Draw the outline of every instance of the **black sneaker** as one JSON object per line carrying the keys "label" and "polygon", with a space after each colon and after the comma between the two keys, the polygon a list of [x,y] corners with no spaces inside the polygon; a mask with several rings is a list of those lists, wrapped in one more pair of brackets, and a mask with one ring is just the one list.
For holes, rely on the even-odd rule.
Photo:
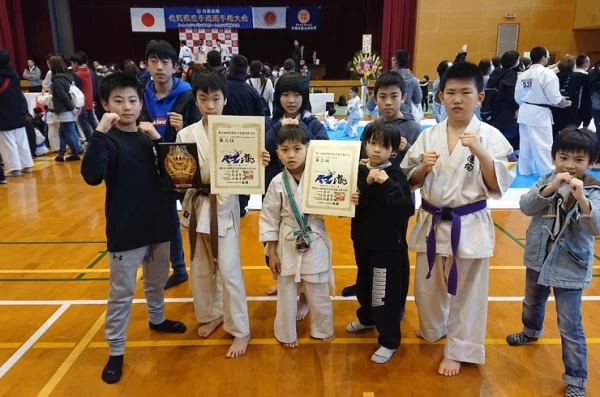
{"label": "black sneaker", "polygon": [[7,184],[7,181],[5,176],[1,177],[0,178],[0,184]]}
{"label": "black sneaker", "polygon": [[350,285],[352,286],[345,287],[342,291],[342,295],[343,297],[347,297],[356,296],[356,285]]}
{"label": "black sneaker", "polygon": [[518,333],[512,334],[506,337],[506,339],[507,343],[511,346],[520,346],[524,344],[534,342],[538,340],[538,338],[533,338],[529,337],[522,332]]}
{"label": "black sneaker", "polygon": [[82,159],[78,156],[70,155],[72,156],[67,157],[66,160],[67,162],[78,161]]}
{"label": "black sneaker", "polygon": [[188,281],[188,274],[186,273],[173,273],[168,279],[165,285],[165,290],[166,290],[180,284],[185,282]]}
{"label": "black sneaker", "polygon": [[103,370],[102,375],[102,380],[108,384],[112,384],[117,383],[120,379],[122,375],[123,355],[118,356],[110,356],[108,361]]}
{"label": "black sneaker", "polygon": [[61,156],[57,156],[56,158],[55,156],[55,161],[58,162],[65,162],[64,158]]}

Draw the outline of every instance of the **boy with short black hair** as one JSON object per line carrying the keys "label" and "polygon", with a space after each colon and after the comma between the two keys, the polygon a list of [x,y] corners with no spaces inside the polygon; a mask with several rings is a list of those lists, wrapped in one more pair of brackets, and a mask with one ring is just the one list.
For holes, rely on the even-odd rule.
{"label": "boy with short black hair", "polygon": [[[300,200],[307,153],[310,138],[307,131],[301,127],[297,119],[285,119],[286,123],[278,132],[276,139],[278,157],[284,166],[284,170],[271,181],[264,199],[260,215],[259,229],[260,241],[266,244],[271,272],[277,281],[277,314],[275,320],[274,330],[277,340],[287,347],[299,347],[296,329],[298,310],[297,306],[298,292],[301,287],[307,299],[311,314],[311,337],[328,342],[334,340],[333,309],[329,292],[334,292],[334,277],[331,262],[332,248],[330,239],[326,231],[323,216],[303,214],[299,211],[302,205]],[[356,201],[358,195],[351,197]]]}
{"label": "boy with short black hair", "polygon": [[418,309],[420,328],[416,335],[432,343],[447,336],[443,359],[438,370],[439,375],[450,376],[458,375],[462,362],[482,364],[486,361],[484,344],[486,332],[489,281],[489,261],[494,249],[494,225],[486,199],[499,199],[507,190],[515,177],[516,158],[511,147],[500,131],[478,120],[473,111],[484,99],[482,75],[477,66],[465,61],[450,67],[443,76],[440,86],[440,99],[449,115],[447,119],[422,133],[403,159],[401,166],[413,188],[421,188],[422,204],[409,240],[409,248],[417,253],[415,277],[415,300]]}
{"label": "boy with short black hair", "polygon": [[587,346],[581,319],[582,290],[590,285],[594,260],[594,237],[600,235],[600,182],[586,172],[593,167],[600,151],[597,135],[586,128],[578,129],[573,126],[562,131],[553,142],[552,155],[555,171],[541,177],[527,193],[520,198],[521,211],[532,218],[527,233],[524,260],[526,268],[526,282],[522,316],[523,332],[509,335],[506,340],[510,346],[517,346],[536,341],[542,336],[546,303],[552,288],[555,296],[559,330],[561,335],[563,361],[565,368],[563,379],[567,386],[565,397],[576,397],[585,396],[587,377]]}
{"label": "boy with short black hair", "polygon": [[357,312],[358,321],[354,321],[346,327],[346,331],[352,333],[374,328],[378,329],[380,346],[370,359],[374,362],[382,364],[388,361],[400,345],[400,322],[403,316],[408,289],[410,270],[406,239],[406,231],[408,220],[415,212],[408,182],[398,166],[390,162],[391,154],[399,150],[400,138],[392,122],[378,120],[368,125],[364,133],[368,160],[367,164],[359,166],[358,182],[359,198],[356,214],[351,223],[351,233],[358,270],[356,288],[360,306]]}
{"label": "boy with short black hair", "polygon": [[[157,130],[165,142],[175,142],[178,132],[187,126],[197,122],[201,117],[193,97],[190,84],[173,76],[178,55],[173,47],[167,42],[160,40],[152,40],[146,45],[145,57],[148,70],[152,77],[146,87],[142,112],[140,119],[154,124]],[[170,256],[173,272],[166,284],[165,290],[188,280],[188,276],[185,264],[181,233],[178,218],[176,200],[173,199],[172,206],[175,234],[174,239],[171,243],[171,252]]]}
{"label": "boy with short black hair", "polygon": [[[227,358],[237,358],[245,354],[251,338],[245,287],[241,269],[239,233],[240,227],[240,215],[238,195],[218,195],[210,193],[210,163],[211,151],[207,133],[208,127],[208,118],[212,115],[222,115],[228,94],[227,80],[217,72],[194,74],[192,90],[199,110],[204,117],[198,122],[181,130],[177,136],[177,142],[188,143],[196,143],[197,147],[202,186],[198,189],[188,189],[183,202],[181,223],[189,232],[191,251],[191,279],[196,319],[200,324],[197,332],[199,337],[208,338],[222,323],[225,331],[235,337],[226,355]],[[263,166],[269,162],[269,152],[263,151]]]}
{"label": "boy with short black hair", "polygon": [[157,144],[161,137],[151,123],[145,122],[135,127],[142,105],[141,94],[136,77],[116,73],[103,79],[100,89],[102,104],[106,111],[97,129],[91,136],[87,152],[82,162],[81,173],[87,184],[94,186],[106,182],[106,230],[110,275],[110,293],[106,315],[105,329],[110,357],[102,373],[102,379],[108,383],[117,383],[121,377],[126,336],[136,284],[138,267],[142,262],[144,288],[150,320],[149,327],[154,330],[172,333],[185,333],[186,327],[181,322],[166,320],[164,316],[164,285],[168,277],[170,240],[174,237],[171,203],[157,164]]}

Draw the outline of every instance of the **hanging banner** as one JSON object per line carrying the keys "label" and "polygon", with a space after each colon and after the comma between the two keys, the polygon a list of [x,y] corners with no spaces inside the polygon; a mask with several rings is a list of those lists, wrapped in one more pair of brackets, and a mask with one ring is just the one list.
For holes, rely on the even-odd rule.
{"label": "hanging banner", "polygon": [[165,13],[166,29],[204,28],[221,28],[252,29],[252,7],[205,7],[193,8],[169,7],[164,9]]}
{"label": "hanging banner", "polygon": [[287,10],[287,26],[289,30],[298,31],[317,31],[320,27],[320,7],[318,6],[301,7],[295,6],[290,6]]}
{"label": "hanging banner", "polygon": [[227,47],[231,55],[239,55],[239,50],[238,33],[237,29],[221,28],[212,28],[198,29],[194,28],[190,29],[179,29],[179,41],[185,40],[187,46],[193,50],[197,48],[201,39],[203,41],[206,52],[216,49],[216,41],[217,39],[221,40],[222,44]]}
{"label": "hanging banner", "polygon": [[253,19],[253,25],[254,29],[286,29],[286,7],[252,7]]}

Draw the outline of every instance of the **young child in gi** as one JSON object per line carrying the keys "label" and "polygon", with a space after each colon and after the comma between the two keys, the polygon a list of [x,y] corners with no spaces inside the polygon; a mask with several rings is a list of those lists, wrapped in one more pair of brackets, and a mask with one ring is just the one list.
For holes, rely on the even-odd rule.
{"label": "young child in gi", "polygon": [[417,253],[415,277],[415,301],[418,309],[420,329],[416,334],[431,343],[447,336],[443,359],[438,370],[439,375],[452,376],[459,374],[461,362],[480,364],[485,362],[484,343],[486,332],[489,278],[489,261],[494,249],[494,225],[486,199],[499,199],[507,190],[515,177],[516,159],[509,143],[498,130],[478,120],[474,115],[474,110],[484,99],[482,75],[477,66],[462,61],[448,68],[440,84],[440,99],[448,114],[447,119],[422,133],[403,159],[401,166],[413,188],[421,187],[422,203],[416,223],[409,239],[409,248]]}
{"label": "young child in gi", "polygon": [[353,138],[357,136],[356,128],[361,119],[363,115],[362,110],[362,105],[361,100],[358,96],[358,87],[351,87],[350,94],[350,100],[348,103],[347,112],[348,110],[348,117],[346,125],[344,131],[344,135]]}
{"label": "young child in gi", "polygon": [[100,96],[105,113],[91,138],[81,166],[81,173],[86,183],[95,187],[105,181],[106,189],[106,231],[110,272],[109,278],[110,290],[106,314],[105,329],[110,357],[102,373],[102,379],[107,383],[117,383],[121,377],[126,336],[126,330],[131,314],[131,306],[135,291],[138,266],[143,264],[143,282],[150,322],[149,327],[153,330],[172,333],[185,333],[187,327],[180,322],[164,319],[164,286],[169,274],[170,241],[174,234],[170,199],[157,165],[157,144],[162,138],[151,123],[141,123],[136,129],[136,123],[142,108],[142,94],[136,78],[120,73],[115,73],[103,79],[100,86]]}
{"label": "young child in gi", "polygon": [[509,335],[506,341],[513,347],[536,341],[542,336],[546,304],[552,288],[555,296],[559,330],[562,342],[562,356],[565,369],[563,380],[567,385],[565,397],[584,397],[587,380],[587,346],[581,319],[582,290],[590,285],[594,260],[594,237],[600,234],[600,182],[587,172],[594,164],[600,151],[598,138],[595,133],[585,128],[579,129],[573,126],[562,131],[553,142],[552,155],[555,171],[542,176],[520,200],[521,211],[532,218],[527,234],[524,258],[526,269],[525,295],[522,316],[523,332]]}
{"label": "young child in gi", "polygon": [[268,253],[270,270],[277,281],[278,292],[277,299],[277,311],[274,329],[276,338],[287,347],[299,347],[296,331],[298,293],[302,285],[311,314],[311,337],[329,342],[334,339],[333,312],[329,291],[334,291],[334,278],[331,263],[331,242],[326,232],[323,216],[317,215],[303,215],[300,211],[301,205],[303,176],[309,140],[308,132],[300,126],[298,120],[287,119],[277,135],[277,154],[285,169],[271,181],[263,202],[259,225],[260,241],[267,244],[266,249]]}
{"label": "young child in gi", "polygon": [[382,364],[388,361],[400,345],[400,322],[403,315],[408,289],[410,269],[406,239],[406,231],[408,220],[415,212],[408,182],[398,166],[390,162],[391,155],[399,150],[400,138],[395,125],[391,122],[379,120],[368,125],[364,132],[368,159],[367,165],[360,164],[358,179],[359,201],[351,226],[351,233],[358,270],[356,287],[359,306],[357,313],[358,320],[347,325],[346,331],[352,333],[374,328],[378,330],[380,348],[370,357],[373,362]]}

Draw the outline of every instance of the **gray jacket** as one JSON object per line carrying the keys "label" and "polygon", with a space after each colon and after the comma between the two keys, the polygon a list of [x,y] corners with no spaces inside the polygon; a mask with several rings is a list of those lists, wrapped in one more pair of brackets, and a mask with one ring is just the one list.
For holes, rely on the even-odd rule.
{"label": "gray jacket", "polygon": [[540,196],[541,191],[555,179],[555,172],[542,176],[533,186],[530,191],[520,198],[520,209],[526,216],[531,216],[532,220],[527,230],[524,260],[526,267],[540,273],[538,284],[567,289],[582,289],[588,287],[591,281],[594,258],[594,236],[600,235],[600,182],[590,175],[586,174],[583,179],[585,195],[591,203],[591,211],[589,215],[582,215],[579,211],[579,207],[572,195],[567,199],[566,208],[569,208],[562,226],[549,252],[547,253],[555,218],[544,217],[551,211],[556,214],[556,207],[558,203],[558,197],[556,193],[547,198]]}
{"label": "gray jacket", "polygon": [[417,106],[421,104],[422,100],[422,91],[420,87],[418,79],[410,72],[406,69],[402,68],[403,69],[394,69],[395,72],[399,73],[402,77],[405,83],[405,88],[406,100],[401,106],[400,110],[404,116],[405,119],[410,120],[415,120],[412,114],[411,105],[411,101]]}
{"label": "gray jacket", "polygon": [[41,72],[40,70],[36,65],[33,70],[26,68],[23,73],[23,78],[27,80],[28,80],[29,87],[37,87],[42,85],[41,82]]}

